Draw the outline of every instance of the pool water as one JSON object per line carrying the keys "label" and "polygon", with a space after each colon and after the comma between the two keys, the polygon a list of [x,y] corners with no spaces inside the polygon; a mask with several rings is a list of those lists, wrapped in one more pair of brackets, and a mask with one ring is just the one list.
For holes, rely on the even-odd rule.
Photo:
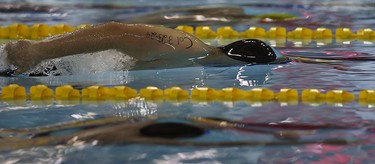
{"label": "pool water", "polygon": [[[210,146],[183,146],[139,143],[135,144],[113,144],[103,145],[81,144],[52,146],[48,145],[2,150],[0,157],[1,163],[184,163],[371,163],[374,159],[375,141],[373,140],[375,133],[373,126],[375,122],[374,104],[362,104],[357,101],[346,103],[295,103],[232,101],[228,102],[218,101],[197,102],[189,101],[185,102],[151,101],[140,99],[133,99],[128,101],[85,101],[71,102],[43,101],[0,101],[0,128],[32,128],[78,121],[91,120],[115,117],[134,118],[155,116],[160,120],[186,121],[186,117],[198,117],[217,118],[236,121],[240,123],[291,123],[306,129],[307,125],[320,127],[301,135],[297,141],[291,144],[266,146],[262,145]],[[175,86],[188,90],[198,87],[211,87],[217,89],[228,87],[237,87],[245,90],[262,87],[277,91],[282,88],[292,88],[300,90],[315,88],[324,92],[335,89],[342,89],[358,95],[361,90],[375,88],[375,53],[374,40],[362,41],[346,41],[334,40],[330,43],[320,44],[315,41],[284,41],[264,40],[285,55],[309,58],[309,62],[300,62],[296,61],[282,64],[223,67],[198,67],[152,70],[118,70],[109,66],[117,63],[113,60],[103,60],[108,55],[127,60],[110,51],[99,54],[99,58],[81,57],[74,61],[84,65],[91,64],[96,67],[74,65],[75,72],[61,76],[31,77],[18,76],[10,77],[0,77],[1,86],[16,83],[29,89],[33,85],[44,84],[52,88],[69,83],[79,89],[94,85],[108,86],[125,85],[138,90],[148,86],[155,86],[163,89]],[[240,31],[251,25],[267,28],[275,26],[281,26],[291,30],[299,26],[311,28],[324,27],[334,29],[338,27],[349,27],[354,31],[364,28],[375,28],[375,5],[373,1],[280,1],[254,1],[250,3],[245,1],[227,1],[213,2],[191,1],[175,4],[168,1],[79,1],[29,0],[29,4],[13,10],[1,6],[0,24],[4,26],[17,22],[31,25],[37,23],[55,24],[62,23],[73,25],[88,23],[96,24],[110,21],[135,22],[142,20],[148,23],[162,22],[165,26],[174,27],[183,21],[192,26],[209,25],[213,28],[228,24]],[[187,5],[191,8],[199,6],[241,8],[246,15],[254,15],[274,13],[294,14],[295,19],[288,20],[266,21],[262,19],[242,19],[234,16],[228,21],[213,21],[179,20],[174,22],[163,19],[164,15],[186,14]],[[208,141],[223,142],[252,141],[257,142],[286,141],[272,133],[262,133],[230,128],[209,128],[204,135],[186,141]],[[340,139],[354,142],[347,144],[325,144],[317,142],[308,144],[302,144],[298,142],[308,140]],[[203,40],[210,45],[222,45],[230,41],[218,39]],[[315,58],[327,60],[324,62],[313,62]],[[269,128],[275,132],[281,129]]]}

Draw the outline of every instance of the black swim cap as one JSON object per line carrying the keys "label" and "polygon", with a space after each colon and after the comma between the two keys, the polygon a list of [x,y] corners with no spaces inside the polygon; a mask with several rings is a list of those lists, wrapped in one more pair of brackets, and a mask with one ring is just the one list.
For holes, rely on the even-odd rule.
{"label": "black swim cap", "polygon": [[240,40],[227,45],[223,47],[220,47],[223,52],[228,56],[233,59],[249,63],[258,63],[263,64],[272,62],[276,60],[277,56],[273,49],[268,45],[264,42],[256,39],[247,39],[243,40]]}
{"label": "black swim cap", "polygon": [[145,127],[141,129],[140,130],[140,134],[143,136],[147,137],[166,138],[188,138],[197,137],[202,135],[206,132],[205,131],[204,129],[199,127],[187,124],[170,122],[167,122],[163,123],[156,123]]}

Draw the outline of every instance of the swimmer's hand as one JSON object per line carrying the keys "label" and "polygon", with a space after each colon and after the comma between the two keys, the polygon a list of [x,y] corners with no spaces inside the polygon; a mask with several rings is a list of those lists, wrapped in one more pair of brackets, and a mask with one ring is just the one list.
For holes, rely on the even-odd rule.
{"label": "swimmer's hand", "polygon": [[33,43],[33,41],[23,40],[19,40],[19,41],[8,43],[5,48],[5,50],[8,54],[7,58],[8,62],[16,67],[15,73],[20,74],[18,73],[23,73],[29,70],[38,64],[41,60],[41,58],[37,55],[40,55],[36,50],[31,48]]}

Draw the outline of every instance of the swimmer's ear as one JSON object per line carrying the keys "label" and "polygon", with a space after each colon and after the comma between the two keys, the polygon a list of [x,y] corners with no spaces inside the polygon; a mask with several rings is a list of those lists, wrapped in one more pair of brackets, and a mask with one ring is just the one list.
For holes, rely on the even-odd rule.
{"label": "swimmer's ear", "polygon": [[233,59],[249,63],[255,63],[264,64],[273,62],[276,60],[277,56],[273,49],[268,45],[264,42],[256,39],[247,39],[243,40],[240,40],[229,44],[220,48],[226,55]]}

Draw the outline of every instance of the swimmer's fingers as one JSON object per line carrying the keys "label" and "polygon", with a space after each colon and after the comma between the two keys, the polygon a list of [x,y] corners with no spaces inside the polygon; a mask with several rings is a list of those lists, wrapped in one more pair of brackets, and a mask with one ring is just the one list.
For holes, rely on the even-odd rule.
{"label": "swimmer's fingers", "polygon": [[25,73],[31,70],[34,66],[35,65],[27,65],[29,66],[24,66],[18,67],[15,69],[13,74],[17,75]]}
{"label": "swimmer's fingers", "polygon": [[20,62],[16,61],[13,59],[9,61],[10,65],[10,70],[12,70],[12,74],[16,74],[14,75],[20,74],[28,70],[25,69],[27,68],[24,68]]}
{"label": "swimmer's fingers", "polygon": [[14,70],[14,74],[20,74],[24,73],[28,71],[37,65],[37,61],[31,58],[23,57],[25,58],[15,58],[9,61],[12,64],[11,69]]}
{"label": "swimmer's fingers", "polygon": [[25,72],[27,70],[17,68],[14,72],[15,75],[21,74]]}
{"label": "swimmer's fingers", "polygon": [[19,65],[14,63],[12,67],[13,67],[12,71],[14,75],[16,75],[24,73],[28,71],[28,69],[29,71],[31,67],[27,64],[25,64],[29,66],[25,66],[24,64],[19,64]]}

